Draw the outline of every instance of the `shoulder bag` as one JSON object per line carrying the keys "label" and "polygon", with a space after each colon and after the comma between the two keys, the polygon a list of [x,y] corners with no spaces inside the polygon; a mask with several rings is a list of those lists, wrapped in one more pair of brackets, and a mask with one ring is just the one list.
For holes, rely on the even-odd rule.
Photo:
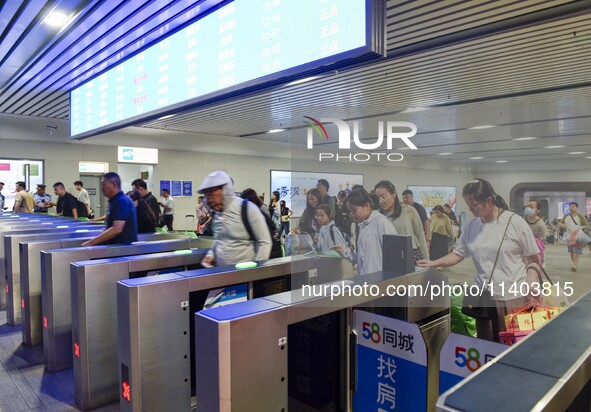
{"label": "shoulder bag", "polygon": [[466,315],[478,319],[489,320],[492,316],[492,311],[496,309],[496,304],[487,290],[486,284],[492,282],[493,277],[500,253],[502,245],[512,218],[515,214],[511,214],[508,221],[496,255],[492,270],[488,282],[484,283],[485,287],[482,288],[480,295],[474,295],[468,294],[464,297],[462,311]]}

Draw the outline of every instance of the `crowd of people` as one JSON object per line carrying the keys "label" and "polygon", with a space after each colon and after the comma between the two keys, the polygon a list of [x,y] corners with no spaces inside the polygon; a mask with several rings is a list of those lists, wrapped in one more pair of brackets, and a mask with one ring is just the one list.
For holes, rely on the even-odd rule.
{"label": "crowd of people", "polygon": [[[405,235],[411,238],[415,264],[421,267],[443,268],[455,265],[470,256],[476,269],[475,284],[485,289],[494,285],[505,285],[537,282],[544,260],[544,251],[551,234],[548,223],[542,219],[540,201],[530,200],[520,214],[512,213],[505,202],[494,190],[490,183],[482,179],[474,179],[463,187],[462,196],[474,218],[465,223],[460,234],[460,224],[450,204],[434,205],[429,217],[424,207],[415,201],[411,190],[404,190],[400,197],[393,183],[387,180],[378,181],[370,191],[359,185],[331,197],[328,180],[319,179],[315,188],[306,191],[306,206],[294,228],[290,227],[292,213],[278,192],[273,192],[269,204],[251,188],[236,193],[233,179],[222,170],[208,175],[199,186],[196,229],[198,234],[213,236],[213,245],[201,263],[206,267],[236,264],[249,261],[261,261],[286,255],[309,252],[339,255],[355,266],[358,276],[382,270],[383,235]],[[173,230],[174,200],[166,188],[162,192],[163,201],[159,201],[148,189],[145,181],[137,179],[132,182],[132,190],[124,194],[117,173],[107,173],[101,178],[101,191],[109,200],[108,214],[95,219],[106,219],[106,229],[98,236],[85,242],[86,246],[105,244],[128,244],[137,240],[137,234],[154,232],[159,224]],[[44,213],[54,206],[61,216],[80,217],[93,216],[89,197],[81,181],[74,183],[78,196],[71,195],[60,181],[53,185],[56,201],[45,192],[46,186],[40,183],[34,196],[27,192],[25,182],[17,182],[14,211]],[[524,296],[495,295],[493,318],[476,320],[478,337],[497,341],[499,332],[504,330],[504,316],[522,306],[539,304],[539,297],[531,293]],[[570,213],[555,223],[556,230],[564,230],[572,263],[571,270],[576,271],[584,246],[591,242],[587,233],[588,221],[578,210],[578,203],[570,202]],[[4,185],[0,181],[0,194]]]}

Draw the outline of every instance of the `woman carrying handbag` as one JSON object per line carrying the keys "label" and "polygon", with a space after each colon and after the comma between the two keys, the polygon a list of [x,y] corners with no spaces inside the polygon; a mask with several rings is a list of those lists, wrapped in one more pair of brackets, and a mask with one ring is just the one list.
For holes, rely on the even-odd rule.
{"label": "woman carrying handbag", "polygon": [[[487,316],[476,318],[478,338],[499,342],[499,332],[505,331],[504,316],[524,305],[538,305],[537,289],[528,286],[538,281],[537,273],[526,266],[531,262],[539,262],[538,248],[532,233],[524,219],[508,210],[505,201],[495,192],[490,183],[482,179],[474,179],[464,186],[462,195],[474,218],[467,223],[453,252],[435,261],[419,261],[418,265],[424,267],[446,267],[454,265],[471,256],[477,271],[474,284],[484,291],[483,297],[491,297],[492,301],[482,306],[489,307]],[[522,291],[529,293],[524,296],[520,295]],[[521,287],[525,282],[529,284],[525,287]]]}

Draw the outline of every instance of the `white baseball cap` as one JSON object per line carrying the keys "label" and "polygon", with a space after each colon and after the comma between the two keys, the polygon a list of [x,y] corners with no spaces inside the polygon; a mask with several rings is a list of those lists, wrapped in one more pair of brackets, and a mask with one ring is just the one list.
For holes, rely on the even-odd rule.
{"label": "white baseball cap", "polygon": [[209,174],[203,181],[199,187],[197,191],[199,194],[203,194],[206,190],[211,188],[218,187],[230,184],[232,186],[233,182],[231,178],[226,172],[222,171],[216,171]]}

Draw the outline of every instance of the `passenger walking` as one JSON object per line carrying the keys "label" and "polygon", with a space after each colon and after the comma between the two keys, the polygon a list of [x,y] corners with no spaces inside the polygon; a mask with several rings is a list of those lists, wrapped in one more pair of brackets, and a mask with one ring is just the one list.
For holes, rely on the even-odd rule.
{"label": "passenger walking", "polygon": [[156,230],[156,224],[157,226],[156,218],[153,211],[142,197],[140,193],[137,190],[133,190],[126,193],[126,194],[130,199],[133,203],[136,209],[137,233],[154,233]]}
{"label": "passenger walking", "polygon": [[321,203],[322,196],[318,189],[313,188],[307,192],[306,199],[307,197],[307,204],[299,220],[298,229],[298,233],[305,233],[309,234],[312,238],[316,235],[319,229],[318,223],[316,219],[316,209]]}
{"label": "passenger walking", "polygon": [[349,249],[348,245],[340,229],[337,227],[332,219],[330,206],[323,204],[316,209],[316,217],[320,226],[320,230],[313,240],[316,250],[323,252],[330,252],[336,247],[340,247],[345,251]]}
{"label": "passenger walking", "polygon": [[444,257],[449,253],[449,239],[452,239],[454,235],[452,230],[451,219],[445,214],[444,209],[441,205],[435,205],[432,210],[433,213],[430,226],[431,231],[430,250],[430,259],[435,260]]}
{"label": "passenger walking", "polygon": [[16,183],[16,192],[17,192],[13,209],[14,212],[19,213],[32,213],[35,205],[33,197],[26,189],[26,185],[25,182],[20,181]]}
{"label": "passenger walking", "polygon": [[536,241],[539,250],[540,262],[543,266],[544,262],[544,255],[545,247],[549,233],[547,225],[541,217],[540,202],[537,200],[530,200],[524,210],[526,221],[531,229]]}
{"label": "passenger walking", "polygon": [[287,208],[285,200],[280,200],[280,214],[281,224],[279,230],[279,237],[281,238],[284,232],[287,235],[290,231],[290,220],[292,213],[291,209]]}
{"label": "passenger walking", "polygon": [[413,191],[407,189],[402,192],[402,198],[404,203],[416,209],[419,214],[421,221],[423,225],[423,230],[427,240],[430,236],[429,218],[427,214],[426,209],[420,204],[414,201]]}
{"label": "passenger walking", "polygon": [[174,200],[167,189],[162,189],[162,195],[164,199],[163,202],[159,202],[159,206],[163,207],[163,214],[164,222],[167,228],[167,230],[172,231],[173,229],[174,209],[175,205]]}
{"label": "passenger walking", "polygon": [[390,181],[382,180],[375,185],[375,194],[382,214],[388,218],[394,225],[398,234],[411,236],[415,262],[424,258],[429,258],[429,250],[423,229],[423,225],[419,215],[416,209],[410,206],[401,203],[397,195],[395,187]]}
{"label": "passenger walking", "polygon": [[279,205],[280,193],[279,191],[273,191],[271,195],[271,201],[268,207],[268,210],[270,217],[277,228],[279,229],[281,221],[280,216],[280,209]]}
{"label": "passenger walking", "polygon": [[55,195],[58,196],[57,203],[51,204],[56,206],[57,214],[66,217],[71,217],[76,218],[88,216],[86,206],[80,202],[70,193],[66,190],[62,182],[56,182],[53,186]]}
{"label": "passenger walking", "polygon": [[130,244],[137,241],[137,235],[138,231],[137,226],[136,210],[133,203],[121,190],[121,183],[119,175],[113,172],[108,172],[101,179],[101,190],[104,196],[109,199],[109,204],[106,219],[106,229],[98,236],[83,243],[82,246],[89,246],[109,244]]}
{"label": "passenger walking", "polygon": [[[444,257],[431,261],[418,261],[420,267],[449,267],[457,264],[467,257],[471,257],[477,271],[474,283],[481,289],[490,294],[490,284],[493,283],[493,300],[494,306],[491,311],[491,319],[476,319],[477,327],[478,338],[499,342],[499,332],[506,331],[504,317],[526,304],[536,305],[539,297],[534,286],[526,289],[531,293],[527,296],[516,296],[508,291],[513,288],[520,292],[522,283],[540,282],[534,269],[529,270],[527,262],[539,263],[538,249],[533,235],[524,219],[508,210],[506,203],[494,190],[490,183],[482,179],[474,179],[464,186],[462,193],[464,199],[474,217],[467,223],[458,243],[453,251]],[[500,293],[503,289],[505,294]]]}
{"label": "passenger walking", "polygon": [[[197,233],[206,236],[213,236],[210,229],[211,215],[209,209],[204,201],[204,196],[199,196],[198,200],[198,204],[196,208],[197,224]],[[206,231],[208,232],[206,235]]]}
{"label": "passenger walking", "polygon": [[566,230],[567,246],[572,262],[571,271],[576,271],[578,265],[579,259],[585,245],[575,243],[571,241],[571,237],[580,229],[588,225],[586,218],[578,212],[578,202],[570,202],[569,207],[570,213],[565,216],[560,222],[560,227]]}
{"label": "passenger walking", "polygon": [[210,250],[202,261],[203,266],[213,266],[234,265],[238,263],[250,261],[263,261],[269,258],[271,250],[271,237],[264,217],[257,206],[250,202],[246,202],[246,215],[254,236],[253,242],[244,223],[242,215],[243,200],[234,194],[233,182],[229,175],[222,171],[217,171],[208,175],[201,184],[198,190],[199,193],[205,194],[208,206],[216,213],[213,219],[214,229],[214,241]]}
{"label": "passenger walking", "polygon": [[147,183],[141,179],[137,179],[132,182],[132,188],[138,191],[144,200],[153,211],[156,217],[157,226],[160,222],[160,215],[161,217],[160,207],[156,198],[147,188]]}
{"label": "passenger walking", "polygon": [[90,216],[92,214],[91,211],[90,199],[88,191],[83,187],[83,182],[81,181],[75,181],[74,184],[76,190],[78,191],[77,200],[84,204],[87,210],[87,216]]}
{"label": "passenger walking", "polygon": [[336,211],[336,199],[328,194],[330,187],[329,182],[325,179],[319,179],[316,187],[320,193],[321,197],[319,200],[319,204],[325,204],[329,206],[331,211],[331,215],[334,219]]}
{"label": "passenger walking", "polygon": [[352,220],[358,224],[355,253],[340,246],[333,248],[343,257],[357,265],[357,274],[361,276],[382,270],[383,244],[383,235],[396,235],[397,231],[393,224],[384,216],[375,210],[373,203],[369,194],[365,189],[359,188],[351,191],[346,200],[346,205],[351,214]]}

